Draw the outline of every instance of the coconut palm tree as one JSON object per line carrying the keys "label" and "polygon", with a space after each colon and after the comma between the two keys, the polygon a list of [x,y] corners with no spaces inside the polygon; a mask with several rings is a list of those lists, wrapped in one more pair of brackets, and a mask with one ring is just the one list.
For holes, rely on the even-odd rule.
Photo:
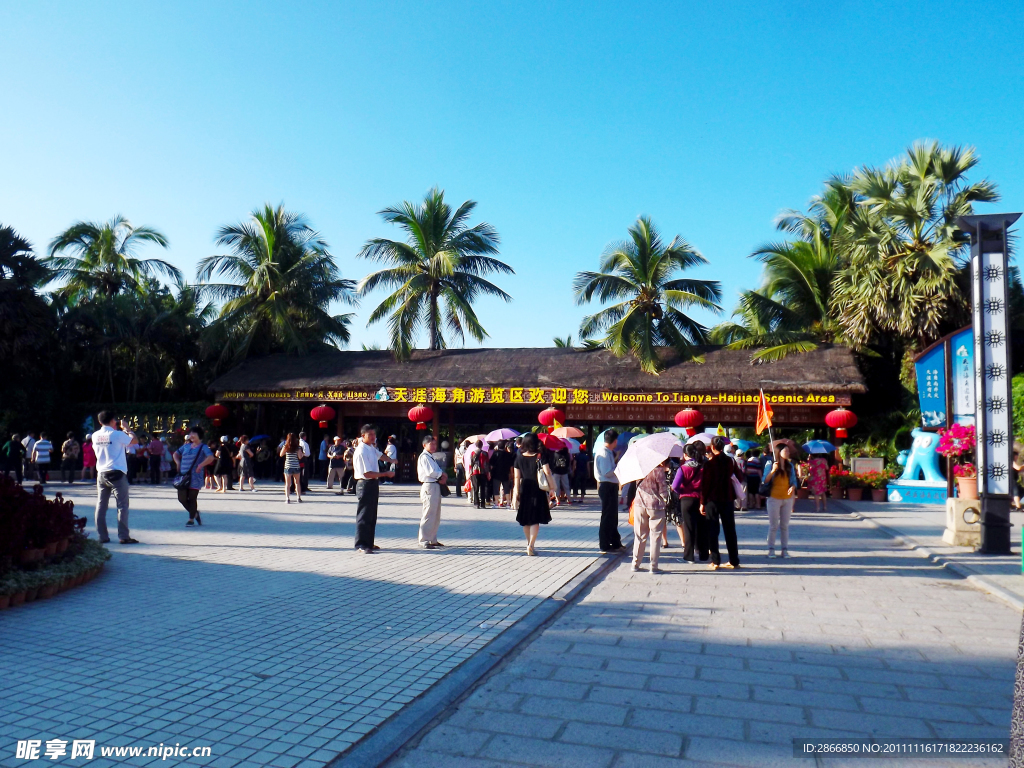
{"label": "coconut palm tree", "polygon": [[0,231],[0,326],[4,329],[0,336],[0,361],[11,362],[20,354],[33,350],[38,352],[47,339],[55,317],[42,296],[36,291],[37,287],[49,281],[50,271],[34,256],[32,244],[9,226],[1,226]]}
{"label": "coconut palm tree", "polygon": [[973,148],[942,147],[936,142],[918,142],[908,149],[905,156],[883,169],[867,168],[856,171],[847,184],[857,203],[838,246],[845,263],[836,280],[834,295],[836,314],[847,336],[856,343],[867,344],[889,333],[920,349],[966,319],[967,301],[957,284],[957,275],[967,254],[965,243],[958,239],[957,218],[972,213],[974,204],[999,200],[995,185],[987,181],[968,183],[967,174],[979,161]]}
{"label": "coconut palm tree", "polygon": [[[216,244],[230,248],[231,253],[202,258],[196,270],[203,295],[223,303],[213,333],[226,341],[222,360],[278,351],[304,353],[319,346],[345,344],[349,339],[350,314],[332,315],[328,309],[333,302],[355,305],[354,281],[342,278],[327,245],[301,214],[287,211],[282,204],[275,208],[268,204],[252,213],[248,220],[222,227],[218,232]],[[225,276],[230,282],[210,283],[214,276]]]}
{"label": "coconut palm tree", "polygon": [[629,239],[609,246],[602,255],[599,272],[578,272],[573,283],[577,306],[588,303],[596,296],[601,302],[614,301],[618,302],[583,319],[579,333],[583,339],[605,333],[599,343],[621,356],[632,352],[645,372],[658,373],[665,367],[658,347],[671,347],[684,356],[695,357],[693,346],[706,343],[709,330],[685,313],[691,306],[718,312],[721,293],[719,282],[679,277],[675,276],[693,267],[706,264],[708,260],[678,235],[666,246],[649,217],[641,216],[629,229]]}
{"label": "coconut palm tree", "polygon": [[141,259],[136,252],[145,243],[167,248],[169,243],[164,235],[151,227],[135,227],[124,216],[118,215],[106,222],[78,222],[54,238],[50,243],[46,265],[52,270],[53,280],[64,283],[58,292],[75,304],[85,298],[112,297],[125,290],[138,291],[143,280],[160,275],[176,280],[182,279],[179,270],[169,263],[159,259]]}
{"label": "coconut palm tree", "polygon": [[512,297],[483,277],[490,274],[514,274],[512,267],[492,256],[498,253],[499,236],[495,229],[485,222],[470,226],[468,220],[476,205],[475,201],[466,201],[454,211],[444,200],[444,191],[435,187],[429,191],[419,206],[407,201],[379,212],[385,221],[399,226],[407,235],[405,243],[378,237],[367,241],[357,256],[388,264],[387,268],[367,275],[359,284],[359,295],[363,296],[378,288],[395,289],[370,314],[368,325],[388,317],[390,347],[398,359],[408,359],[421,329],[427,332],[429,350],[446,349],[450,337],[463,341],[467,332],[475,341],[482,341],[488,335],[478,319],[473,303],[480,295],[493,296],[508,302]]}

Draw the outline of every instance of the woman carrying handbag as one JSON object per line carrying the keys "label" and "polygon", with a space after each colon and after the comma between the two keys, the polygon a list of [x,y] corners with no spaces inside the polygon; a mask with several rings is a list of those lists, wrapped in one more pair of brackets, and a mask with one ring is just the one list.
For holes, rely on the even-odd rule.
{"label": "woman carrying handbag", "polygon": [[538,537],[540,525],[549,523],[551,519],[550,508],[550,494],[555,484],[550,468],[543,460],[538,448],[538,441],[536,435],[529,433],[523,437],[520,451],[514,462],[514,484],[512,498],[513,507],[517,510],[516,522],[523,528],[527,543],[527,556],[537,555],[534,546]]}

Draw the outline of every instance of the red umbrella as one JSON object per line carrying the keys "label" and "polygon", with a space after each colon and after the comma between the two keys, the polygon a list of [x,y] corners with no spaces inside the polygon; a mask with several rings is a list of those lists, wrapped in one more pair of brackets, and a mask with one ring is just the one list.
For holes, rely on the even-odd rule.
{"label": "red umbrella", "polygon": [[549,450],[556,451],[564,448],[568,448],[568,445],[561,439],[550,434],[540,433],[536,436]]}

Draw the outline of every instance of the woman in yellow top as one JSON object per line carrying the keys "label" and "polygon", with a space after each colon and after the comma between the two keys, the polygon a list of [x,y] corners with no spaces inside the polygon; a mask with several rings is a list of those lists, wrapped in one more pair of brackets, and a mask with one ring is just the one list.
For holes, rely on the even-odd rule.
{"label": "woman in yellow top", "polygon": [[775,446],[774,458],[766,463],[762,480],[762,484],[770,485],[771,490],[766,502],[769,519],[768,548],[768,557],[774,559],[776,532],[780,530],[781,546],[781,557],[788,558],[788,540],[789,524],[796,496],[798,484],[796,470],[787,445]]}

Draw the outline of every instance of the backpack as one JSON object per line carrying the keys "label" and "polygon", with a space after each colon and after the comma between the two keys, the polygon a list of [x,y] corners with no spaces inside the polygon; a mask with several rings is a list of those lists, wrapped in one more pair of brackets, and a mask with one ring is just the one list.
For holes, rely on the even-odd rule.
{"label": "backpack", "polygon": [[554,454],[553,463],[556,469],[563,470],[568,470],[568,456],[560,452]]}
{"label": "backpack", "polygon": [[471,458],[470,463],[471,467],[475,472],[479,473],[482,469],[481,455],[483,451],[480,449],[475,452]]}

